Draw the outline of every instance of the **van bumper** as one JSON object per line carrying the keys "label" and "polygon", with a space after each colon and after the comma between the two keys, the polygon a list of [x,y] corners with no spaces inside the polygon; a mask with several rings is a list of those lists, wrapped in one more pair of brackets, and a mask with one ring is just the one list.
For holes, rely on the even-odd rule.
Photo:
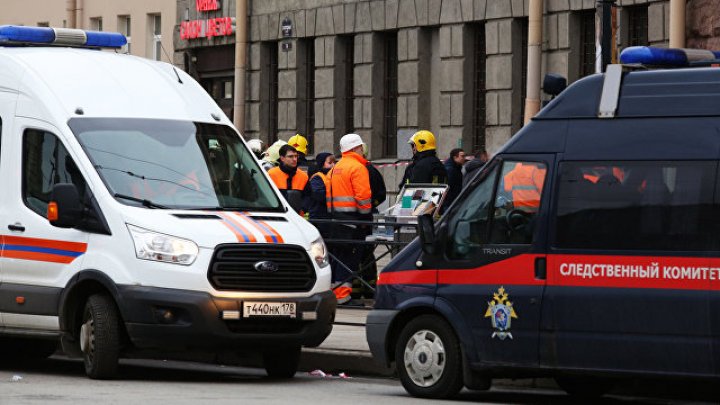
{"label": "van bumper", "polygon": [[178,350],[191,349],[217,351],[224,350],[253,351],[260,347],[272,347],[294,345],[313,347],[320,345],[331,332],[336,310],[336,298],[330,290],[309,297],[280,299],[252,299],[252,301],[271,302],[296,302],[297,319],[261,317],[227,320],[222,319],[222,311],[242,311],[242,300],[216,297],[203,292],[147,287],[121,286],[118,306],[125,322],[127,333],[134,346],[141,349]]}
{"label": "van bumper", "polygon": [[390,363],[388,353],[388,333],[391,325],[396,316],[401,311],[395,310],[372,310],[368,315],[366,322],[366,338],[373,357],[375,361],[387,367]]}

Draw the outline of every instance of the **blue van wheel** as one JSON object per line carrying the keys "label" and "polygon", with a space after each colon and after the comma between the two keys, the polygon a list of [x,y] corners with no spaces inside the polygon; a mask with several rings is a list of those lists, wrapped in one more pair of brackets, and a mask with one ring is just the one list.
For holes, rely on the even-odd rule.
{"label": "blue van wheel", "polygon": [[463,386],[461,352],[457,337],[453,334],[452,327],[442,318],[435,315],[422,315],[409,322],[403,329],[398,338],[395,349],[395,357],[399,376],[402,384],[408,393],[417,397],[438,399],[451,397],[457,394]]}

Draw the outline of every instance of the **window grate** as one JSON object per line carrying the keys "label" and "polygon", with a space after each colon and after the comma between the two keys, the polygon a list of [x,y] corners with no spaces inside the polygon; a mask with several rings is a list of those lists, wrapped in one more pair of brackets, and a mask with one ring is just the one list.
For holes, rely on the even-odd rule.
{"label": "window grate", "polygon": [[595,64],[596,60],[596,13],[593,9],[589,11],[585,11],[580,14],[581,24],[581,76],[586,76],[596,73],[596,68]]}
{"label": "window grate", "polygon": [[263,42],[262,46],[264,66],[261,67],[266,78],[262,83],[267,83],[267,89],[265,92],[263,107],[267,113],[264,117],[264,128],[261,129],[267,134],[269,145],[278,140],[278,47],[277,42]]}
{"label": "window grate", "polygon": [[354,38],[351,36],[342,37],[344,52],[343,59],[345,86],[344,102],[345,114],[345,123],[344,134],[352,133],[355,131],[354,120]]}
{"label": "window grate", "polygon": [[486,123],[486,54],[485,31],[484,24],[479,24],[474,31],[474,44],[473,89],[473,151],[485,149],[486,145],[485,131]]}
{"label": "window grate", "polygon": [[315,113],[314,107],[315,99],[315,53],[314,38],[300,40],[300,45],[303,61],[303,66],[304,96],[301,100],[303,113],[301,125],[299,127],[299,132],[308,140],[307,155],[312,155],[314,147]]}
{"label": "window grate", "polygon": [[628,22],[629,46],[645,46],[649,45],[648,34],[648,9],[647,5],[644,6],[628,7]]}
{"label": "window grate", "polygon": [[393,157],[397,156],[397,124],[398,72],[398,64],[397,33],[386,33],[384,37],[384,43],[385,55],[384,59],[385,65],[383,105],[384,109],[383,154],[384,157]]}
{"label": "window grate", "polygon": [[520,41],[521,46],[520,51],[521,56],[520,60],[521,78],[520,89],[521,93],[520,100],[520,128],[524,127],[525,109],[525,104],[527,93],[527,77],[528,73],[527,68],[528,61],[529,29],[529,18],[522,18],[519,23],[521,32]]}

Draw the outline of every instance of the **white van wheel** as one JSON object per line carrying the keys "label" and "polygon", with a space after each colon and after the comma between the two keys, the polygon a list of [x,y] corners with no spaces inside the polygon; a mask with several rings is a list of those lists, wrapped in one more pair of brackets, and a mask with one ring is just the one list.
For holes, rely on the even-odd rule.
{"label": "white van wheel", "polygon": [[413,396],[428,398],[446,398],[451,397],[458,393],[463,386],[462,373],[462,363],[460,347],[450,325],[443,319],[435,315],[423,315],[411,321],[403,328],[396,345],[395,358],[399,375],[404,388]]}
{"label": "white van wheel", "polygon": [[110,379],[117,373],[120,347],[119,342],[119,314],[113,301],[107,294],[97,294],[89,297],[83,312],[83,322],[80,329],[80,344],[83,355],[86,374],[92,379]]}

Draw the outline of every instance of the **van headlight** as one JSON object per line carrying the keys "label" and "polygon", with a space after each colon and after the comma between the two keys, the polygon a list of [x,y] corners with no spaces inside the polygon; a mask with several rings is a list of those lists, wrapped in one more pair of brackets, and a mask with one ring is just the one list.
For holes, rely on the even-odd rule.
{"label": "van headlight", "polygon": [[134,243],[136,255],[138,259],[150,260],[185,265],[189,265],[193,263],[197,256],[199,251],[198,245],[189,240],[179,238],[172,236],[154,232],[128,224],[128,228]]}
{"label": "van headlight", "polygon": [[318,238],[318,239],[311,243],[310,248],[311,255],[319,266],[320,267],[324,267],[328,265],[328,251],[322,237]]}

